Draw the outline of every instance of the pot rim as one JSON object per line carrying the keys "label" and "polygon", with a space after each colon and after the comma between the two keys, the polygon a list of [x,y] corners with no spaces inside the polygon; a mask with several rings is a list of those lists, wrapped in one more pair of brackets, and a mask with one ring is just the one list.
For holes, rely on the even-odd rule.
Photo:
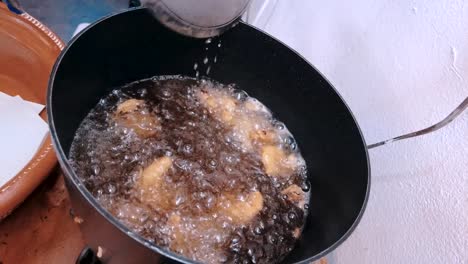
{"label": "pot rim", "polygon": [[[62,168],[66,170],[64,174],[77,188],[86,201],[91,204],[94,208],[99,213],[108,221],[121,231],[129,236],[140,244],[166,257],[179,262],[187,264],[199,263],[183,256],[162,248],[150,242],[127,227],[113,216],[99,204],[92,194],[88,191],[69,164],[68,159],[61,146],[56,132],[52,108],[52,100],[53,86],[56,73],[61,63],[62,59],[66,56],[67,52],[80,37],[93,27],[106,20],[126,13],[139,11],[147,8],[142,7],[136,7],[106,16],[96,21],[74,36],[60,54],[53,67],[49,80],[47,96],[47,111],[52,142],[58,156],[58,160]],[[299,53],[281,41],[260,29],[242,21],[238,24],[252,28],[278,42],[293,52],[300,58],[306,62],[317,72],[318,72],[340,99],[350,114],[358,130],[362,143],[366,158],[367,172],[367,182],[366,191],[363,203],[359,213],[353,223],[345,233],[334,243],[319,253],[304,260],[295,263],[298,264],[307,264],[317,260],[323,257],[334,250],[346,240],[356,228],[362,218],[368,202],[370,192],[371,180],[371,170],[367,145],[363,136],[362,131],[354,115],[346,102],[329,80],[314,66]]]}

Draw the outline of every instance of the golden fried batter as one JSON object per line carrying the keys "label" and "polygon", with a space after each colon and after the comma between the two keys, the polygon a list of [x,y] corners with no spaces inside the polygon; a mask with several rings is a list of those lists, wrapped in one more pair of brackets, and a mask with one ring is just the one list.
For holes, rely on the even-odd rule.
{"label": "golden fried batter", "polygon": [[280,177],[289,177],[294,171],[298,165],[298,160],[294,154],[287,155],[284,150],[277,146],[270,145],[262,146],[262,153],[261,151],[262,160],[266,173],[271,176]]}
{"label": "golden fried batter", "polygon": [[280,192],[288,197],[286,198],[300,208],[304,208],[304,207],[306,200],[306,194],[298,185],[294,184],[292,185],[281,191],[283,192]]}
{"label": "golden fried batter", "polygon": [[220,93],[211,94],[202,90],[198,93],[198,97],[203,106],[207,108],[209,112],[215,116],[218,119],[223,122],[227,125],[231,125],[237,108],[237,103],[235,99],[228,95]]}
{"label": "golden fried batter", "polygon": [[164,177],[167,172],[171,169],[172,165],[172,158],[165,156],[160,158],[155,159],[151,164],[142,171],[138,180],[137,187],[141,189],[141,200],[151,206],[155,207],[159,207],[163,209],[170,208],[172,205],[172,199],[173,193],[167,187]]}
{"label": "golden fried batter", "polygon": [[158,131],[160,127],[159,121],[154,115],[149,112],[145,103],[143,100],[132,99],[128,99],[117,106],[114,117],[115,121],[119,124],[128,128],[132,129],[138,135],[145,138],[147,137],[154,136]]}
{"label": "golden fried batter", "polygon": [[235,195],[229,194],[225,194],[221,197],[220,202],[218,205],[218,209],[221,214],[230,217],[235,223],[240,224],[246,224],[252,220],[263,208],[263,196],[260,192],[257,191],[249,193],[244,200],[238,199]]}

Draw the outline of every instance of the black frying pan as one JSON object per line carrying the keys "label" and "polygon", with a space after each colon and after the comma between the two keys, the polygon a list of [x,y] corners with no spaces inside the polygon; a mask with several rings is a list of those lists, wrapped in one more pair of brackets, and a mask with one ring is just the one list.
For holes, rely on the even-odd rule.
{"label": "black frying pan", "polygon": [[[85,188],[70,167],[67,158],[75,132],[82,120],[100,99],[116,87],[133,81],[157,75],[172,75],[176,74],[195,76],[194,63],[198,63],[201,75],[205,73],[202,62],[205,56],[212,58],[217,57],[217,63],[211,63],[210,78],[226,84],[234,83],[269,107],[285,123],[296,139],[308,166],[311,189],[311,200],[306,227],[301,239],[284,263],[308,263],[321,257],[333,250],[347,238],[357,225],[364,211],[370,187],[370,171],[366,145],[351,112],[337,92],[323,76],[303,58],[286,46],[268,35],[252,27],[242,23],[213,41],[208,51],[204,40],[188,38],[177,34],[160,25],[145,9],[134,9],[102,19],[74,38],[60,56],[51,75],[48,98],[48,114],[53,141],[66,177],[66,184],[71,196],[72,205],[87,243],[105,262],[118,263],[142,263],[164,261],[193,262],[149,244],[118,222],[99,205]],[[219,39],[222,45],[217,49]]]}

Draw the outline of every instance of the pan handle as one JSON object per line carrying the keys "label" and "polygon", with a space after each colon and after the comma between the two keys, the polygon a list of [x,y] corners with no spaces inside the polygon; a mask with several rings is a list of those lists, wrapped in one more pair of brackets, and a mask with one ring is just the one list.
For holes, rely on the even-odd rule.
{"label": "pan handle", "polygon": [[75,263],[78,264],[100,264],[102,263],[92,249],[88,247],[84,247],[77,259]]}
{"label": "pan handle", "polygon": [[19,15],[23,13],[24,12],[21,6],[17,0],[0,0],[0,2],[4,2],[9,10],[14,13]]}
{"label": "pan handle", "polygon": [[370,149],[381,146],[401,140],[419,136],[426,134],[431,133],[438,130],[452,122],[456,118],[468,108],[468,97],[466,97],[462,103],[446,117],[444,119],[437,123],[424,129],[406,134],[393,138],[389,139],[376,143],[367,146],[368,149]]}

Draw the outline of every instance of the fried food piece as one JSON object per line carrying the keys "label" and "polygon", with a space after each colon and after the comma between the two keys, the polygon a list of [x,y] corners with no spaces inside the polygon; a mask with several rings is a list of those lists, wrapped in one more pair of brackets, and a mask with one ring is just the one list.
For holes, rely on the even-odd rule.
{"label": "fried food piece", "polygon": [[227,123],[228,124],[232,123],[235,113],[237,105],[234,99],[227,96],[220,99],[222,100],[219,102],[221,107],[221,119],[222,121]]}
{"label": "fried food piece", "polygon": [[279,135],[266,123],[264,114],[259,114],[259,112],[269,113],[265,106],[256,100],[250,99],[242,103],[230,95],[219,91],[208,91],[202,90],[198,93],[198,97],[203,106],[206,107],[211,114],[225,125],[233,129],[237,136],[236,140],[238,140],[246,150],[252,151],[255,145],[272,144],[278,143],[279,139]]}
{"label": "fried food piece", "polygon": [[180,216],[176,214],[172,214],[168,219],[167,224],[171,229],[171,240],[170,249],[174,251],[176,251],[180,253],[185,252],[187,249],[187,242],[183,233],[180,229],[181,218]]}
{"label": "fried food piece", "polygon": [[301,229],[299,228],[295,228],[293,232],[293,235],[296,239],[300,237],[301,233]]}
{"label": "fried food piece", "polygon": [[234,118],[237,107],[237,103],[235,99],[228,95],[220,92],[215,92],[211,93],[207,91],[202,90],[198,93],[198,97],[203,106],[207,108],[209,112],[215,116],[218,119],[228,125],[231,125]]}
{"label": "fried food piece", "polygon": [[294,184],[289,186],[281,192],[284,195],[286,195],[288,200],[293,203],[298,207],[302,209],[303,209],[306,202],[306,194],[298,185]]}
{"label": "fried food piece", "polygon": [[158,119],[154,115],[149,112],[145,103],[143,100],[132,99],[128,99],[118,105],[114,116],[114,120],[119,124],[125,127],[132,129],[138,135],[145,138],[153,136],[157,133],[160,128],[160,124]]}
{"label": "fried food piece", "polygon": [[168,219],[168,220],[167,224],[171,227],[174,227],[180,225],[181,219],[181,217],[179,215],[175,214],[171,214],[171,215]]}
{"label": "fried food piece", "polygon": [[271,176],[278,177],[289,177],[294,171],[298,167],[299,162],[294,154],[287,155],[284,150],[277,146],[271,145],[267,145],[262,147],[262,153],[261,151],[262,160],[266,173]]}
{"label": "fried food piece", "polygon": [[129,99],[121,103],[117,106],[117,114],[123,114],[133,112],[137,110],[139,106],[144,106],[145,104],[144,100],[133,99]]}
{"label": "fried food piece", "polygon": [[244,107],[248,110],[254,112],[262,112],[266,114],[271,114],[269,110],[263,104],[257,100],[252,98],[248,98],[244,103]]}
{"label": "fried food piece", "polygon": [[166,209],[172,207],[172,193],[167,186],[164,177],[171,168],[173,162],[170,157],[165,156],[160,158],[155,159],[149,166],[144,169],[140,175],[140,178],[138,179],[137,188],[140,188],[140,199],[144,202],[157,208]]}
{"label": "fried food piece", "polygon": [[254,142],[250,139],[249,135],[255,131],[255,124],[252,119],[246,118],[246,117],[242,115],[238,115],[232,120],[231,124],[233,129],[233,135],[235,135],[234,140],[240,143],[242,146],[246,151],[250,151],[254,150],[254,146],[252,143]]}
{"label": "fried food piece", "polygon": [[224,194],[221,199],[221,202],[218,204],[219,212],[223,215],[230,217],[235,223],[240,224],[246,224],[252,220],[263,208],[263,195],[258,191],[249,193],[244,200],[238,199],[235,195],[229,194]]}
{"label": "fried food piece", "polygon": [[[220,258],[225,251],[213,250],[222,245],[217,241],[213,234],[221,234],[226,231],[221,225],[214,224],[212,220],[203,219],[198,219],[196,220],[188,218],[182,218],[179,214],[173,213],[168,217],[167,225],[170,236],[169,248],[173,251],[182,254],[190,255],[201,260],[210,254],[212,260]],[[207,238],[202,236],[207,234],[211,234],[212,240],[207,240]],[[206,258],[205,263],[220,263],[216,261],[209,261]]]}
{"label": "fried food piece", "polygon": [[144,169],[141,175],[140,179],[141,187],[146,188],[150,188],[160,186],[163,180],[164,175],[172,166],[172,158],[165,156],[160,158],[155,159],[149,166]]}
{"label": "fried food piece", "polygon": [[217,105],[217,103],[213,96],[207,91],[203,90],[202,90],[198,93],[198,97],[201,103],[209,110],[214,110],[214,109]]}
{"label": "fried food piece", "polygon": [[250,132],[250,139],[254,142],[256,142],[262,144],[276,144],[280,140],[279,136],[275,131],[271,130],[255,130]]}

